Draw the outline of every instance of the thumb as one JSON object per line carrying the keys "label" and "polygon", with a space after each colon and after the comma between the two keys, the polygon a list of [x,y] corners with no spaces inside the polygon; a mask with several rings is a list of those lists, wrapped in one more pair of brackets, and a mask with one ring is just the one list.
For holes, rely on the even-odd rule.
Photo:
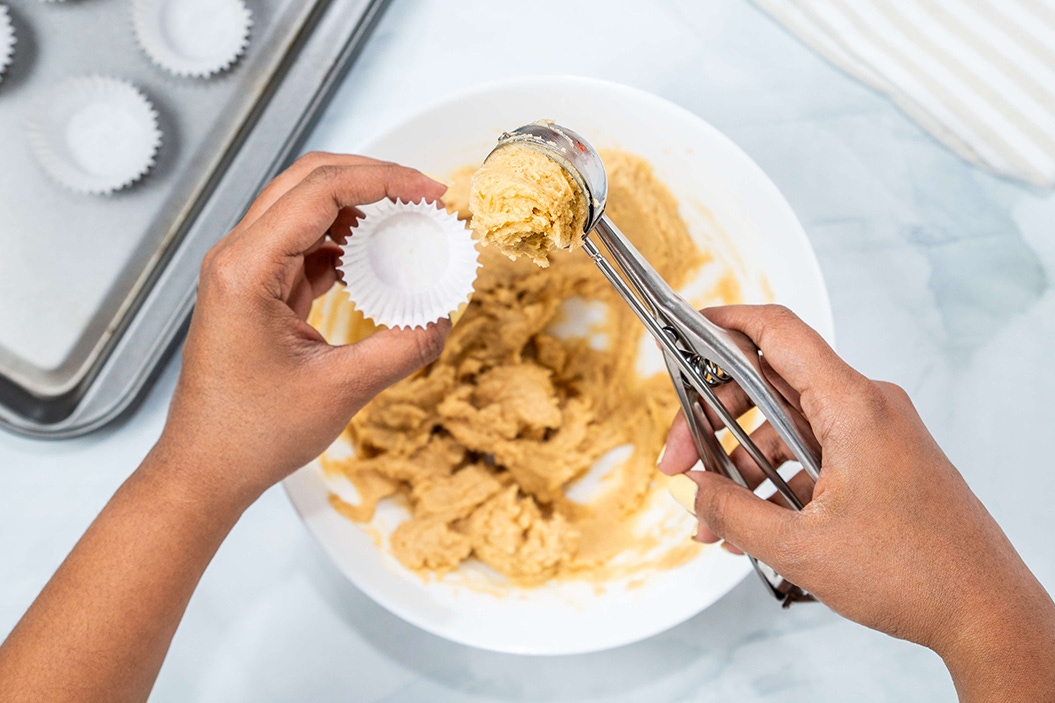
{"label": "thumb", "polygon": [[333,363],[346,387],[345,395],[353,414],[380,392],[437,359],[442,351],[450,330],[450,321],[445,318],[424,327],[383,329],[356,343],[332,348]]}
{"label": "thumb", "polygon": [[793,528],[797,513],[760,498],[749,490],[718,474],[708,471],[692,471],[672,477],[669,490],[680,504],[691,512],[715,534],[735,546],[779,570],[779,564],[789,531]]}

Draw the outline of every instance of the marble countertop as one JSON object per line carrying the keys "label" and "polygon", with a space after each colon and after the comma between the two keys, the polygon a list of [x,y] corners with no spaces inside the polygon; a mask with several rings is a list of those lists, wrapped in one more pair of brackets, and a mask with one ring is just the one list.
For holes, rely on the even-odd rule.
{"label": "marble countertop", "polygon": [[[495,0],[395,0],[310,141],[310,148],[344,150],[432,101],[473,84],[518,75],[571,73],[628,83],[679,103],[725,132],[760,164],[788,198],[816,249],[832,297],[840,352],[864,373],[904,385],[935,435],[1049,591],[1055,589],[1054,511],[1055,471],[1041,441],[1053,423],[1048,401],[1055,393],[1055,302],[1055,195],[993,178],[959,161],[884,99],[837,71],[788,35],[746,0],[537,0],[529,5]],[[389,615],[344,580],[304,529],[281,490],[272,490],[247,513],[220,551],[188,608],[154,692],[153,701],[645,701],[947,701],[956,698],[940,660],[928,650],[856,627],[817,605],[781,611],[751,578],[710,609],[658,637],[613,651],[565,658],[522,658],[479,651],[442,641]],[[89,437],[53,444],[0,435],[0,636],[9,631],[96,513],[158,437],[179,366],[177,356],[131,418]],[[563,36],[542,26],[569,27]]]}

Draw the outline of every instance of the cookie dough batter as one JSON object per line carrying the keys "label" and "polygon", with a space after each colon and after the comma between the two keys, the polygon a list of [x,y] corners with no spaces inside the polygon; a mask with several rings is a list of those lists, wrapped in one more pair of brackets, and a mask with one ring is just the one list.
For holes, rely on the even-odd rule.
{"label": "cookie dough batter", "polygon": [[523,256],[541,267],[548,267],[550,252],[554,249],[575,248],[582,238],[587,215],[587,204],[583,193],[563,168],[537,149],[520,144],[510,144],[494,151],[472,177],[468,206],[472,214],[471,226],[484,242],[514,260]]}
{"label": "cookie dough batter", "polygon": [[[542,269],[525,259],[510,261],[494,247],[484,249],[475,294],[437,362],[380,394],[353,418],[346,432],[355,450],[352,458],[323,457],[325,469],[342,473],[354,483],[360,498],[355,505],[331,494],[331,503],[350,519],[369,522],[380,499],[402,500],[412,515],[390,534],[391,551],[406,567],[426,573],[445,573],[473,557],[521,585],[535,585],[553,577],[604,578],[630,549],[644,549],[646,538],[633,534],[634,520],[660,480],[654,464],[678,404],[666,373],[643,378],[635,371],[644,328],[588,258],[577,252],[551,251],[537,242],[533,252],[550,255],[551,266]],[[610,180],[607,213],[666,279],[679,288],[707,259],[692,242],[673,197],[642,158],[618,152],[602,152]],[[601,349],[587,337],[562,339],[552,332],[564,317],[564,302],[575,297],[604,304],[608,317],[588,334],[606,340]],[[602,482],[602,491],[586,504],[569,499],[566,490],[601,457],[622,446],[629,455]],[[472,169],[456,174],[447,196],[447,207],[466,218],[479,193],[466,200]],[[738,302],[732,278],[721,281],[711,293],[711,302]],[[668,566],[691,557],[699,546],[685,539],[683,552],[667,554]],[[540,192],[528,184],[524,202],[542,202]],[[562,233],[575,226],[575,217],[560,219]]]}

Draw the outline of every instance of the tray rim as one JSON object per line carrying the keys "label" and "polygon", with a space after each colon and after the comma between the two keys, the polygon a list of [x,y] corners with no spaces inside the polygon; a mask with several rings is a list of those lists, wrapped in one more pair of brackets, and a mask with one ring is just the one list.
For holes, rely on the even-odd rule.
{"label": "tray rim", "polygon": [[[234,153],[254,114],[286,64],[292,59],[291,52],[303,30],[332,0],[310,0],[306,3],[289,3],[282,12],[271,18],[278,23],[288,21],[294,29],[277,38],[274,55],[257,62],[245,93],[225,106],[237,112],[236,119],[229,122],[215,121],[208,131],[223,134],[203,167],[190,174],[188,197],[183,200],[167,197],[155,214],[151,229],[162,235],[143,259],[141,267],[121,270],[112,283],[125,279],[128,287],[107,316],[99,314],[106,306],[95,311],[89,324],[75,342],[66,358],[52,368],[35,366],[30,359],[6,348],[0,348],[0,404],[5,394],[14,396],[23,404],[37,402],[69,405],[70,398],[80,399],[111,352],[130,320],[136,313],[171,255],[190,229],[204,196],[208,194]],[[137,89],[144,91],[151,100],[162,96],[136,83]],[[104,72],[83,75],[111,75]]]}
{"label": "tray rim", "polygon": [[[133,406],[177,344],[195,303],[198,271],[203,254],[239,219],[259,190],[295,156],[391,0],[318,0],[287,52],[238,129],[229,146],[230,157],[220,161],[197,197],[186,204],[187,230],[169,245],[141,288],[138,300],[131,306],[96,363],[79,385],[62,394],[41,397],[5,377],[0,378],[0,428],[25,436],[58,439],[83,435],[108,424]],[[21,412],[10,402],[12,397],[24,407],[34,403],[58,406],[57,418]],[[347,21],[351,11],[359,19],[353,26]]]}

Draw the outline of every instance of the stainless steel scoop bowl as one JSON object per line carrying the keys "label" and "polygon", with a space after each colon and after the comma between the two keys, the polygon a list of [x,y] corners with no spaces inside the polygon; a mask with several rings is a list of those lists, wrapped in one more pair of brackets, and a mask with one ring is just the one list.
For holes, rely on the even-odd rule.
{"label": "stainless steel scoop bowl", "polygon": [[[605,168],[597,151],[577,132],[549,121],[536,121],[501,135],[495,150],[517,143],[539,150],[560,165],[584,193],[588,208],[582,246],[661,346],[668,369],[691,428],[696,447],[705,468],[722,474],[746,488],[746,481],[718,441],[715,428],[703,406],[709,407],[752,458],[791,508],[802,510],[803,502],[719,399],[714,389],[728,382],[737,383],[793,452],[808,476],[816,482],[820,469],[820,447],[806,419],[778,392],[762,371],[760,350],[746,335],[714,325],[672,289],[604,213],[609,185]],[[752,557],[753,566],[771,592],[787,606],[796,601],[813,600],[813,597]],[[601,247],[589,237],[594,234]]]}
{"label": "stainless steel scoop bowl", "polygon": [[603,214],[606,203],[608,186],[606,170],[596,150],[579,133],[549,121],[540,120],[523,126],[502,135],[494,151],[510,144],[518,144],[537,149],[562,166],[584,194],[588,209],[583,236],[594,229]]}

